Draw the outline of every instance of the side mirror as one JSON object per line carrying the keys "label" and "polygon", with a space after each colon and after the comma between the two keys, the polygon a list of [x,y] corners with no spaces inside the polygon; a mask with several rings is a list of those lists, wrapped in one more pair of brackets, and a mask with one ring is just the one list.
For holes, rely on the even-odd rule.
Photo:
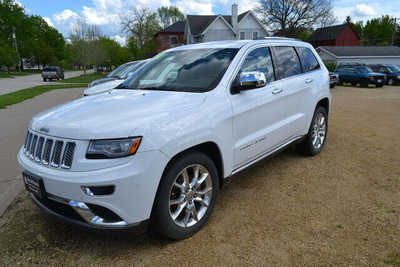
{"label": "side mirror", "polygon": [[244,72],[240,73],[239,77],[232,85],[231,92],[234,94],[240,93],[240,91],[249,90],[258,88],[263,87],[266,85],[266,79],[264,73],[256,71],[251,71],[253,72]]}

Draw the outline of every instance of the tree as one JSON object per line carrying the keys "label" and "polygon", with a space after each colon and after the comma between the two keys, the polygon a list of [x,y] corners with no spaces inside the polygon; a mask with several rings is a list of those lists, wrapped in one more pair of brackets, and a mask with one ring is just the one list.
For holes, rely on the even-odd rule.
{"label": "tree", "polygon": [[184,14],[180,12],[180,11],[177,7],[173,6],[168,6],[170,7],[161,7],[157,9],[157,12],[162,28],[165,28],[179,21],[183,21],[185,18]]}
{"label": "tree", "polygon": [[255,10],[260,16],[262,22],[274,33],[280,32],[278,33],[286,36],[303,29],[311,29],[316,26],[321,26],[331,23],[335,20],[332,11],[332,7],[331,0],[259,0],[261,6]]}
{"label": "tree", "polygon": [[135,44],[139,50],[143,49],[146,45],[150,44],[154,41],[154,37],[155,33],[162,29],[158,22],[157,14],[146,8],[142,9],[137,9],[121,17],[121,21],[122,31],[129,34],[131,38],[136,39]]}
{"label": "tree", "polygon": [[84,74],[86,74],[86,70],[88,65],[95,64],[99,64],[102,60],[102,55],[97,42],[96,41],[101,37],[101,33],[99,29],[95,25],[91,25],[87,24],[85,20],[79,19],[74,23],[72,33],[70,37],[71,43],[71,54],[73,59],[73,63],[84,67]]}
{"label": "tree", "polygon": [[6,66],[9,73],[10,69],[10,68],[16,66],[18,63],[18,56],[16,50],[9,46],[4,44],[2,46],[0,43],[0,66]]}
{"label": "tree", "polygon": [[367,21],[365,25],[362,30],[363,44],[368,45],[388,45],[392,44],[392,40],[394,29],[395,31],[396,20],[388,15],[386,15],[379,18],[375,18]]}

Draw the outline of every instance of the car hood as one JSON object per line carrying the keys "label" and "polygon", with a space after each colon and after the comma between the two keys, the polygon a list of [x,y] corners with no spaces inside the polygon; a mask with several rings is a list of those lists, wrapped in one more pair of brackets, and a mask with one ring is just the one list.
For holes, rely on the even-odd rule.
{"label": "car hood", "polygon": [[93,96],[84,97],[53,108],[40,113],[33,117],[30,124],[30,129],[39,132],[44,132],[49,135],[59,137],[83,140],[121,138],[125,137],[143,135],[140,129],[152,127],[157,128],[174,122],[169,121],[178,114],[181,116],[185,116],[204,101],[206,95],[199,93],[194,93],[163,91],[127,90],[118,89],[105,94],[101,94]]}
{"label": "car hood", "polygon": [[93,95],[103,93],[109,91],[113,89],[123,82],[125,80],[117,79],[112,79],[112,80],[101,83],[86,89],[85,89],[83,94],[86,95]]}

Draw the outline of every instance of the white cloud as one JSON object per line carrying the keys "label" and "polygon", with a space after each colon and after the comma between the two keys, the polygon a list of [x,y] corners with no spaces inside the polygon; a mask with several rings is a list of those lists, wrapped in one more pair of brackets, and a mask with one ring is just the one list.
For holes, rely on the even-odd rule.
{"label": "white cloud", "polygon": [[210,15],[214,14],[212,10],[212,1],[210,0],[177,0],[174,5],[176,5],[183,13],[188,14],[195,15],[193,14],[202,15]]}
{"label": "white cloud", "polygon": [[54,29],[54,25],[49,17],[43,17],[43,18],[49,26],[53,27]]}
{"label": "white cloud", "polygon": [[128,39],[124,36],[116,35],[110,38],[116,41],[123,46],[126,44],[127,40]]}
{"label": "white cloud", "polygon": [[66,9],[61,12],[57,13],[53,15],[54,20],[58,23],[62,23],[64,21],[71,19],[75,19],[79,18],[79,15],[71,10],[70,9]]}
{"label": "white cloud", "polygon": [[370,6],[363,4],[359,4],[354,8],[353,13],[356,17],[374,16],[377,14],[374,9]]}

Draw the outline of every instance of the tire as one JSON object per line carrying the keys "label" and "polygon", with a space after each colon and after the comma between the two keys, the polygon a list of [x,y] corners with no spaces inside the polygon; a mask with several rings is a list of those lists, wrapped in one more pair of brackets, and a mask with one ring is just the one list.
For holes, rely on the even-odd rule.
{"label": "tire", "polygon": [[377,84],[376,87],[378,88],[382,88],[383,86],[383,84]]}
{"label": "tire", "polygon": [[45,78],[43,78],[43,82],[47,82],[47,79]]}
{"label": "tire", "polygon": [[331,84],[330,87],[331,89],[335,88],[336,85],[335,84]]}
{"label": "tire", "polygon": [[[151,229],[155,232],[165,237],[176,240],[188,238],[200,230],[208,220],[213,210],[216,201],[219,188],[219,182],[218,173],[214,163],[207,155],[196,151],[190,151],[180,156],[171,162],[167,167],[160,182],[154,204],[150,221]],[[207,173],[205,180],[201,183],[199,188],[192,187],[188,190],[185,186],[185,180],[183,174],[185,171],[189,179],[189,183],[192,183],[196,176],[196,169],[199,168],[198,177],[201,178]],[[172,200],[179,201],[179,204],[170,204]],[[195,219],[195,213],[199,216],[197,222]],[[192,213],[193,206],[196,212]],[[199,201],[200,196],[203,200]]]}
{"label": "tire", "polygon": [[357,86],[357,83],[352,82],[351,85],[353,86]]}
{"label": "tire", "polygon": [[[299,145],[298,148],[301,153],[308,156],[314,156],[320,153],[325,145],[328,132],[328,116],[327,112],[325,108],[321,106],[318,106],[315,111],[313,117],[309,130],[309,131],[303,140]],[[316,130],[316,123],[320,121],[321,116],[325,117],[324,118],[324,122],[325,128],[322,141],[319,138],[319,145],[316,145],[317,143],[316,139],[314,138],[314,134]],[[321,126],[319,129],[318,127],[318,133],[322,133],[323,129]]]}

